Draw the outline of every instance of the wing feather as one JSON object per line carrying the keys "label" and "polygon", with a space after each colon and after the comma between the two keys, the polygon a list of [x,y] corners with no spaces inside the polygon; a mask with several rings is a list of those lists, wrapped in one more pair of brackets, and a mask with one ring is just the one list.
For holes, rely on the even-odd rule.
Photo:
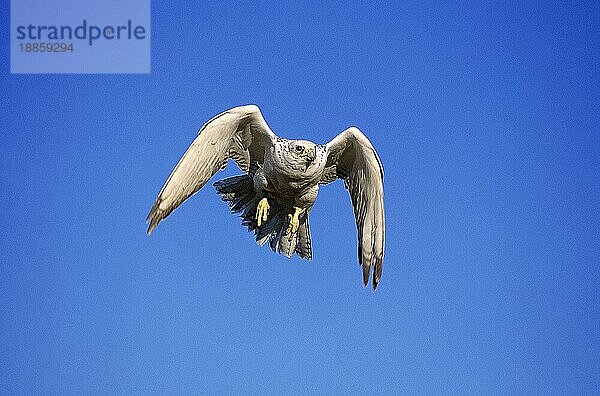
{"label": "wing feather", "polygon": [[385,220],[383,196],[383,168],[380,160],[371,143],[363,133],[356,127],[351,127],[341,133],[327,144],[328,161],[326,165],[328,169],[335,166],[337,176],[344,180],[345,186],[349,192],[354,211],[358,237],[358,258],[363,270],[363,284],[367,285],[371,269],[374,268],[373,272],[372,285],[375,291],[381,278],[384,253],[385,237]]}
{"label": "wing feather", "polygon": [[162,188],[146,220],[150,223],[147,233],[151,234],[155,227],[174,210],[191,196],[200,190],[217,171],[225,167],[229,159],[233,159],[244,172],[250,171],[253,163],[262,163],[264,159],[264,150],[271,145],[276,136],[270,129],[262,116],[259,108],[253,104],[234,108],[215,116],[202,126],[197,136],[178,163]]}

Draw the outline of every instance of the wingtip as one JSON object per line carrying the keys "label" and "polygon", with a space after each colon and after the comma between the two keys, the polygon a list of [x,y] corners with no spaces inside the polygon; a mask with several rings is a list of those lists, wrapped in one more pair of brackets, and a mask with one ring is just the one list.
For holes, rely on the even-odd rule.
{"label": "wingtip", "polygon": [[160,210],[159,207],[161,201],[162,200],[158,199],[153,205],[149,213],[146,218],[146,224],[150,223],[150,224],[146,232],[148,236],[152,234],[153,231],[157,226],[165,217],[163,211]]}
{"label": "wingtip", "polygon": [[374,277],[372,282],[372,286],[373,292],[375,292],[378,286],[380,279]]}
{"label": "wingtip", "polygon": [[154,228],[151,225],[147,230],[146,234],[148,235],[146,236],[150,236],[152,233]]}
{"label": "wingtip", "polygon": [[155,204],[148,215],[146,219],[146,224],[150,223],[150,224],[146,232],[149,237],[151,235],[153,231],[161,220],[159,214],[156,209],[157,209],[157,205]]}
{"label": "wingtip", "polygon": [[362,266],[363,276],[363,283],[364,287],[367,287],[369,280],[370,271],[371,267],[367,264],[363,264]]}
{"label": "wingtip", "polygon": [[363,285],[365,288],[368,286],[369,280],[371,274],[371,270],[373,267],[372,278],[372,290],[375,291],[379,284],[381,277],[382,263],[382,259],[377,259],[374,264],[375,265],[362,264],[363,280]]}
{"label": "wingtip", "polygon": [[150,225],[147,230],[147,235],[150,236],[158,224],[158,223],[153,217],[150,224]]}
{"label": "wingtip", "polygon": [[382,256],[376,259],[373,274],[372,280],[373,290],[374,292],[376,290],[379,283],[381,279],[382,271],[382,266],[383,258]]}

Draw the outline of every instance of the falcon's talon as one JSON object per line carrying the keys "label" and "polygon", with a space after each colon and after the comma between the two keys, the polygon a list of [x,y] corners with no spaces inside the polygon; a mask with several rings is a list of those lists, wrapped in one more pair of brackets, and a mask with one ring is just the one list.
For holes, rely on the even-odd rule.
{"label": "falcon's talon", "polygon": [[267,221],[270,208],[270,206],[266,197],[260,200],[257,206],[256,219],[259,227],[260,227],[262,223]]}
{"label": "falcon's talon", "polygon": [[293,215],[292,214],[288,214],[288,226],[286,230],[285,235],[289,235],[289,240],[292,240],[295,234],[298,230],[300,224],[299,221],[299,216],[303,211],[304,210],[299,208],[295,208],[295,211]]}

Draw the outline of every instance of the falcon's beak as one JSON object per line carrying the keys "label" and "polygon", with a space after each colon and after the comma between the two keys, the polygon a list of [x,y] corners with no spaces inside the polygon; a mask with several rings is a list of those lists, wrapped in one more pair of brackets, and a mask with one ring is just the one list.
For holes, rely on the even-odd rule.
{"label": "falcon's beak", "polygon": [[307,150],[307,155],[311,163],[315,160],[316,156],[315,148],[310,148],[308,149]]}
{"label": "falcon's beak", "polygon": [[306,150],[307,162],[305,170],[306,171],[314,161],[316,158],[316,153],[315,148],[310,148]]}

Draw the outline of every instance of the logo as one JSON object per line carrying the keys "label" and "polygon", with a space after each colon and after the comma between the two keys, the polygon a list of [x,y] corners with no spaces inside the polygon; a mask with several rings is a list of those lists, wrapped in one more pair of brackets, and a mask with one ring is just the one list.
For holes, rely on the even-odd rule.
{"label": "logo", "polygon": [[150,73],[150,0],[134,0],[126,2],[107,0],[86,1],[82,0],[48,0],[44,1],[12,0],[11,5],[11,73]]}

